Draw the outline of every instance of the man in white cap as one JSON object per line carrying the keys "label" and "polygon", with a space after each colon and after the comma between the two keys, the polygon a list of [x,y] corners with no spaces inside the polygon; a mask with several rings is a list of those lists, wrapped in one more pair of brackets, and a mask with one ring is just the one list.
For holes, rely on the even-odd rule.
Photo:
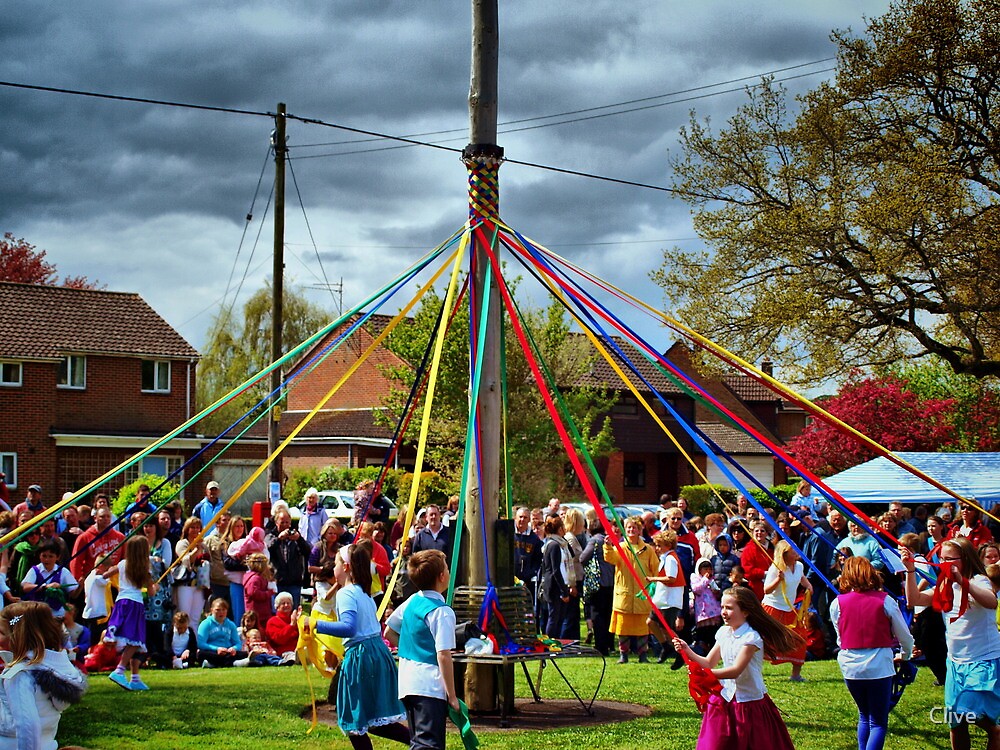
{"label": "man in white cap", "polygon": [[204,498],[196,504],[192,511],[192,515],[198,517],[202,522],[202,526],[205,531],[205,538],[216,533],[216,528],[211,522],[213,518],[223,506],[223,501],[220,495],[220,485],[215,481],[210,481],[206,486],[206,494]]}

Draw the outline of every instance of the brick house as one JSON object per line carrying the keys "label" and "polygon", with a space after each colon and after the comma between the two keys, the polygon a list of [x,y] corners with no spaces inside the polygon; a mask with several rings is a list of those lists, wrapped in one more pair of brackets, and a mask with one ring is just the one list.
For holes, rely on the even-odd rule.
{"label": "brick house", "polygon": [[[385,367],[409,367],[407,363],[383,347],[378,348],[284,452],[283,469],[323,466],[358,467],[381,464],[391,440],[391,430],[375,422],[375,415],[394,385],[384,374]],[[619,503],[654,503],[664,492],[676,496],[679,486],[702,482],[675,445],[625,387],[606,361],[598,358],[581,384],[601,386],[618,391],[619,398],[610,415],[618,451],[596,463],[610,495]],[[800,431],[803,423],[782,414],[782,399],[743,375],[717,379],[696,373],[688,348],[677,343],[667,351],[667,356],[721,402],[777,444]],[[783,467],[758,443],[702,407],[643,358],[633,357],[644,378],[668,399],[674,409],[688,422],[693,418],[701,429],[766,485],[784,481]],[[345,373],[389,321],[387,316],[375,316],[289,392],[288,409],[283,415],[281,432],[285,435]],[[695,448],[692,441],[657,400],[649,399],[654,411],[713,483],[730,484],[713,463]],[[414,451],[412,446],[402,447],[395,465],[412,469]],[[298,361],[305,362],[338,336],[336,331],[318,343]],[[640,392],[649,392],[639,379],[631,376]]]}
{"label": "brick house", "polygon": [[[23,497],[28,484],[41,484],[46,504],[56,502],[64,491],[82,487],[188,419],[193,413],[198,352],[137,294],[0,282],[0,431],[0,461],[14,498]],[[175,470],[203,444],[193,433],[178,437],[104,488],[116,489],[144,472],[166,475]]]}
{"label": "brick house", "polygon": [[[395,384],[384,374],[385,367],[408,367],[407,363],[384,347],[380,347],[367,358],[332,398],[285,450],[282,463],[285,473],[295,468],[333,466],[354,468],[382,464],[391,442],[392,430],[376,422],[375,415],[383,409],[383,399],[390,394]],[[286,435],[310,412],[333,385],[337,383],[391,320],[390,316],[374,315],[334,352],[330,354],[289,391],[287,409],[282,415],[281,434]],[[296,364],[306,362],[338,337],[348,324],[346,324],[309,348],[289,369],[294,370]],[[413,469],[416,451],[410,446],[403,446],[397,454],[394,467]]]}

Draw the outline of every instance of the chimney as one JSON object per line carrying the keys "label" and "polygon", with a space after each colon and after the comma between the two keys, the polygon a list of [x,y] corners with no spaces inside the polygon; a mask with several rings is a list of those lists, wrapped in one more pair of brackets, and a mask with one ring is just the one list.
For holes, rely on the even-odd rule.
{"label": "chimney", "polygon": [[761,366],[760,368],[762,372],[771,377],[773,377],[773,362],[766,359],[761,362]]}

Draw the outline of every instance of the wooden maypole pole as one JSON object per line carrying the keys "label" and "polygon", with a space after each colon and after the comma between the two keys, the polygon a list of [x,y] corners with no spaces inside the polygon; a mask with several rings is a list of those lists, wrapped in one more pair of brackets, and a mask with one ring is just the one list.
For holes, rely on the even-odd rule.
{"label": "wooden maypole pole", "polygon": [[[500,514],[501,390],[500,368],[501,322],[499,292],[494,279],[487,285],[486,274],[490,258],[477,240],[472,257],[473,269],[472,317],[478,327],[483,303],[489,302],[486,330],[478,335],[486,335],[479,399],[479,457],[475,455],[475,444],[465,447],[473,453],[469,492],[465,500],[465,519],[466,529],[465,580],[471,586],[485,586],[495,575],[495,525]],[[504,151],[497,145],[498,17],[497,0],[472,0],[472,57],[469,101],[470,123],[470,142],[462,154],[468,171],[470,221],[490,220],[498,215],[498,171]],[[472,711],[494,710],[496,699],[496,680],[494,671],[490,666],[469,664],[465,676],[465,699]]]}

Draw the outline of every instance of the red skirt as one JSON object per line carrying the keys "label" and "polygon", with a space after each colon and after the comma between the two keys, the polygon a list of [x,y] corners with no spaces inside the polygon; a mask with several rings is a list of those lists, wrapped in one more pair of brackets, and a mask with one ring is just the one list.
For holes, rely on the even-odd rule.
{"label": "red skirt", "polygon": [[741,703],[726,701],[718,695],[711,695],[705,713],[695,750],[795,750],[792,742],[777,708],[766,693],[760,700]]}
{"label": "red skirt", "polygon": [[[768,605],[763,605],[764,611],[783,624],[802,634],[796,626],[797,618],[797,611],[786,611],[777,609]],[[773,664],[779,664],[790,663],[803,664],[806,659],[806,646],[804,643],[800,648],[793,652],[778,655],[776,658],[768,660]]]}

